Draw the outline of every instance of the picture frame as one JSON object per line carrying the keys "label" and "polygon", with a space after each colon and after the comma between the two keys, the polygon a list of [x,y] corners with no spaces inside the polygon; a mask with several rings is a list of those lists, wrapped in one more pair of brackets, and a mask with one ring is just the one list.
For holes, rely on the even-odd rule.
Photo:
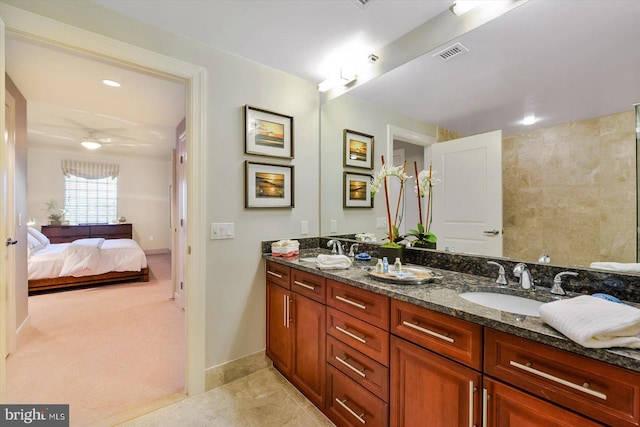
{"label": "picture frame", "polygon": [[294,208],[294,165],[283,165],[253,162],[245,160],[245,208]]}
{"label": "picture frame", "polygon": [[264,156],[292,159],[294,158],[293,117],[286,115],[247,105],[244,106],[245,125],[245,154],[252,154]]}
{"label": "picture frame", "polygon": [[347,129],[344,129],[343,134],[343,166],[348,167],[353,167],[367,169],[373,169],[374,145],[374,136],[360,132]]}
{"label": "picture frame", "polygon": [[370,175],[348,172],[344,171],[343,188],[343,208],[373,208],[373,197],[371,197],[371,182],[372,176]]}

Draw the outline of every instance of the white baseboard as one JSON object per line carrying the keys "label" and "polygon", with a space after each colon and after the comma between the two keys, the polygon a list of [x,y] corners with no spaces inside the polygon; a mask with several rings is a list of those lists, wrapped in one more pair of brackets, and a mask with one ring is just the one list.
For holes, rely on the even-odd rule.
{"label": "white baseboard", "polygon": [[171,250],[168,248],[161,248],[159,249],[149,249],[144,251],[146,255],[150,255],[163,254],[171,253]]}

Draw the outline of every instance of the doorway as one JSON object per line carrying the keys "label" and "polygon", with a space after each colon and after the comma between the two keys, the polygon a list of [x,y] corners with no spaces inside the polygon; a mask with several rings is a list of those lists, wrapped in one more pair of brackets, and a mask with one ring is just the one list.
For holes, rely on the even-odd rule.
{"label": "doorway", "polygon": [[[187,236],[189,247],[194,249],[185,261],[187,279],[191,286],[186,297],[186,339],[187,343],[186,380],[186,392],[190,395],[204,392],[204,318],[204,297],[205,275],[203,258],[205,254],[204,245],[204,223],[201,207],[204,191],[203,187],[196,178],[204,173],[205,148],[204,143],[205,115],[204,117],[205,69],[176,59],[170,58],[93,33],[17,9],[8,7],[3,10],[2,18],[8,27],[24,36],[55,45],[63,45],[69,48],[87,53],[97,58],[108,59],[135,67],[140,70],[166,76],[183,81],[187,88],[186,140],[187,150],[194,161],[187,168],[186,186],[189,194],[187,212]],[[5,359],[0,360],[0,384],[5,384]],[[0,285],[0,294],[5,295],[7,291],[7,283],[3,281]],[[0,45],[4,46],[4,26],[0,30]],[[3,312],[6,308],[6,301],[3,297],[1,307]],[[4,161],[0,168],[6,173],[6,165]],[[0,220],[7,220],[4,211]],[[2,330],[3,338],[7,331]]]}

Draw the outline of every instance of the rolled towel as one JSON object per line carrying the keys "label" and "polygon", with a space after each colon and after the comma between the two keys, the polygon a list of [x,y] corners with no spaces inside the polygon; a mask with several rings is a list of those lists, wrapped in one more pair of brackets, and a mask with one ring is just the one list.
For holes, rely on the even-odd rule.
{"label": "rolled towel", "polygon": [[597,269],[613,271],[621,272],[634,273],[640,273],[640,263],[630,263],[608,262],[593,262],[590,264],[590,268]]}
{"label": "rolled towel", "polygon": [[350,267],[352,263],[351,259],[344,255],[329,255],[319,254],[316,259],[316,265],[319,269],[323,270],[336,269],[346,269]]}
{"label": "rolled towel", "polygon": [[640,309],[627,305],[613,302],[587,295],[543,304],[540,308],[540,315],[542,320],[575,342],[585,347],[592,348],[627,347],[632,348],[640,348]]}

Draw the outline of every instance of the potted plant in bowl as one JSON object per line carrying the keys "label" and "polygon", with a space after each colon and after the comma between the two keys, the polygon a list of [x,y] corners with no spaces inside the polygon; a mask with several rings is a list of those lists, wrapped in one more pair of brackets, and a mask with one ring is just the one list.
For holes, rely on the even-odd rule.
{"label": "potted plant in bowl", "polygon": [[50,225],[62,225],[63,220],[66,213],[65,209],[59,207],[58,203],[53,199],[48,202],[44,203],[47,207],[45,211],[48,215],[47,218],[49,219]]}
{"label": "potted plant in bowl", "polygon": [[[386,256],[391,263],[396,258],[403,259],[402,254],[404,247],[401,243],[405,237],[399,234],[398,227],[402,220],[403,214],[402,209],[404,205],[401,202],[404,196],[404,187],[407,180],[411,177],[406,174],[406,163],[402,166],[389,166],[385,164],[384,156],[381,156],[382,162],[382,167],[380,171],[374,174],[371,183],[371,196],[374,197],[383,187],[385,196],[388,229],[387,234],[388,242],[381,244],[379,252],[381,258]],[[395,178],[400,179],[400,188],[393,222],[392,219],[387,178]]]}
{"label": "potted plant in bowl", "polygon": [[[433,176],[433,168],[431,163],[429,169],[418,172],[417,163],[413,162],[416,173],[416,185],[415,189],[417,196],[419,216],[419,222],[416,228],[409,230],[405,237],[411,238],[410,242],[412,247],[432,249],[436,249],[436,245],[437,239],[436,235],[429,231],[432,219],[432,189],[435,183]],[[427,196],[426,209],[426,214],[424,223],[422,217],[422,199]]]}

